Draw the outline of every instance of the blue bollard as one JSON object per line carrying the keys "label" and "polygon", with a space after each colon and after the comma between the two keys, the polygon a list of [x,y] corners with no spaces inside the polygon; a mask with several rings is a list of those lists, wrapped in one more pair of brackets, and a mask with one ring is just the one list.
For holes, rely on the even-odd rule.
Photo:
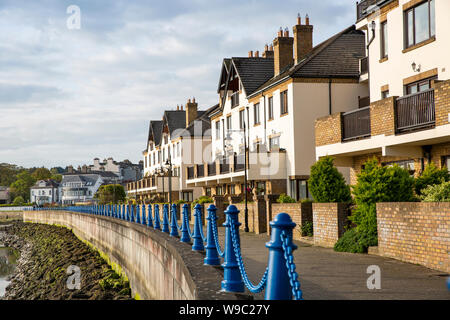
{"label": "blue bollard", "polygon": [[162,228],[162,232],[169,233],[169,225],[168,216],[169,206],[168,204],[164,204],[163,207],[163,219]]}
{"label": "blue bollard", "polygon": [[189,206],[188,204],[184,204],[183,207],[183,212],[181,236],[180,241],[183,242],[188,243],[191,241],[188,229],[188,223]]}
{"label": "blue bollard", "polygon": [[143,225],[147,225],[146,216],[146,212],[145,214],[146,208],[145,204],[143,204],[142,207],[142,218],[141,222]]}
{"label": "blue bollard", "polygon": [[172,204],[171,213],[171,228],[170,235],[174,237],[178,237],[179,236],[178,232],[177,217],[177,206],[176,204]]}
{"label": "blue bollard", "polygon": [[237,241],[241,242],[240,241],[239,232],[239,226],[242,224],[238,222],[238,215],[239,211],[235,205],[229,205],[226,211],[224,212],[226,216],[226,220],[224,224],[222,224],[226,227],[225,246],[225,252],[224,263],[221,265],[224,269],[224,279],[221,283],[222,291],[231,292],[244,292],[245,287],[240,272],[238,264],[236,258],[232,241],[230,225],[233,223],[237,232]]}
{"label": "blue bollard", "polygon": [[126,221],[130,221],[130,212],[129,214],[130,208],[130,204],[127,204],[126,207]]}
{"label": "blue bollard", "polygon": [[154,209],[155,210],[154,214],[154,218],[155,222],[154,225],[154,229],[161,230],[160,221],[159,209],[159,205],[157,204],[155,204]]}
{"label": "blue bollard", "polygon": [[201,224],[201,210],[202,206],[200,204],[196,204],[194,208],[195,212],[194,213],[195,220],[194,221],[194,231],[192,236],[193,240],[192,250],[195,251],[202,251],[204,250],[203,237],[202,239],[200,228],[202,227]]}
{"label": "blue bollard", "polygon": [[141,223],[140,214],[140,206],[139,203],[136,207],[136,223],[140,224]]}
{"label": "blue bollard", "polygon": [[269,223],[272,228],[272,233],[270,242],[266,243],[266,246],[269,250],[267,285],[265,291],[265,300],[292,300],[292,290],[283,250],[281,236],[282,231],[286,232],[288,237],[289,245],[293,250],[298,249],[296,245],[292,243],[292,230],[296,225],[287,213],[279,213],[274,220]]}
{"label": "blue bollard", "polygon": [[135,213],[136,207],[133,203],[133,205],[131,205],[131,211],[130,220],[131,222],[135,222]]}
{"label": "blue bollard", "polygon": [[151,204],[150,203],[148,206],[147,224],[148,227],[153,227],[152,209]]}
{"label": "blue bollard", "polygon": [[212,223],[215,223],[215,219],[213,219],[213,215],[215,217],[217,208],[214,204],[212,204],[207,209],[208,213],[207,222],[207,244],[205,248],[206,250],[206,256],[204,260],[204,264],[207,265],[211,265],[213,266],[220,265],[220,261],[214,239],[213,232],[213,228]]}

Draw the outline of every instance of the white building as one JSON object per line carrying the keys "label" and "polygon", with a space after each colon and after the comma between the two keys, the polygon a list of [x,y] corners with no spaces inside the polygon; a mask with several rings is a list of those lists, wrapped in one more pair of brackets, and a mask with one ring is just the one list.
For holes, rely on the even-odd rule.
{"label": "white building", "polygon": [[[245,124],[249,149],[249,165],[247,173],[251,188],[258,194],[274,194],[287,193],[297,200],[309,197],[307,185],[311,165],[316,161],[315,154],[314,122],[317,117],[325,116],[335,112],[350,110],[366,102],[368,94],[368,85],[360,82],[359,60],[365,56],[364,42],[364,33],[351,26],[327,40],[313,47],[313,28],[307,16],[304,25],[298,17],[297,24],[293,28],[294,36],[290,38],[288,30],[280,30],[273,42],[273,51],[267,44],[263,55],[259,58],[259,52],[250,52],[248,58],[233,58],[224,60],[219,85],[220,109],[211,115],[213,157],[216,161],[216,173],[203,177],[195,177],[187,181],[187,185],[202,186],[205,194],[218,194],[233,195],[242,193],[244,177],[242,161],[244,157],[244,141],[241,134]],[[231,139],[226,139],[229,132]]]}
{"label": "white building", "polygon": [[64,205],[70,205],[78,203],[84,203],[91,202],[93,199],[95,194],[99,188],[104,182],[102,176],[98,174],[80,174],[77,173],[73,174],[64,174],[59,188],[61,203]]}
{"label": "white building", "polygon": [[34,186],[30,188],[30,202],[39,205],[55,203],[58,203],[60,198],[58,188],[59,184],[53,180],[49,179],[50,180],[40,180],[36,182]]}
{"label": "white building", "polygon": [[450,49],[450,21],[447,16],[450,11],[450,0],[387,0],[381,1],[365,0],[357,3],[357,29],[366,33],[366,57],[361,60],[361,70],[360,83],[370,85],[370,107],[359,109],[316,120],[316,158],[328,155],[335,157],[335,164],[351,168],[351,182],[355,184],[357,175],[367,159],[376,157],[382,165],[396,164],[410,170],[411,174],[420,175],[427,163],[433,162],[437,167],[450,166],[450,57],[448,53]]}

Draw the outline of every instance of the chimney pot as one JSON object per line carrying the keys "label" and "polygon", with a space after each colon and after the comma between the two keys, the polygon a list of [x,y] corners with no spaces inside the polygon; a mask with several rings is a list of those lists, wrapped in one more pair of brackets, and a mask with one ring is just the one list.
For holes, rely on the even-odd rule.
{"label": "chimney pot", "polygon": [[281,26],[280,29],[278,32],[278,37],[283,37],[283,31]]}
{"label": "chimney pot", "polygon": [[195,97],[193,97],[193,103],[197,102],[195,101]]}
{"label": "chimney pot", "polygon": [[289,37],[289,31],[287,27],[286,27],[284,31],[284,37]]}
{"label": "chimney pot", "polygon": [[192,103],[190,99],[189,99],[187,104],[186,105],[186,127],[192,123],[197,117],[197,108],[198,104],[195,101],[195,99]]}
{"label": "chimney pot", "polygon": [[177,111],[179,111],[179,105],[177,105]]}
{"label": "chimney pot", "polygon": [[305,25],[298,24],[293,27],[294,39],[294,54],[295,64],[298,64],[306,55],[310,53],[313,47],[313,26],[309,24],[309,17],[307,14],[305,19],[306,23]]}
{"label": "chimney pot", "polygon": [[249,51],[248,53],[248,57],[253,57],[253,51]]}
{"label": "chimney pot", "polygon": [[183,105],[181,103],[180,110],[183,111]]}
{"label": "chimney pot", "polygon": [[269,47],[269,51],[273,51],[273,46],[272,43]]}
{"label": "chimney pot", "polygon": [[308,14],[306,14],[305,21],[306,25],[309,25],[309,18]]}
{"label": "chimney pot", "polygon": [[255,51],[255,53],[254,57],[259,57],[259,51]]}
{"label": "chimney pot", "polygon": [[301,18],[300,13],[298,13],[297,18],[297,25],[301,25]]}

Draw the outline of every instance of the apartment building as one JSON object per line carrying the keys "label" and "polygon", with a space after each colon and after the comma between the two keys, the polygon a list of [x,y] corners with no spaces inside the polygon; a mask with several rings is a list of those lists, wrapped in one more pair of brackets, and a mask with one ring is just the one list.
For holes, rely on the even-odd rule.
{"label": "apartment building", "polygon": [[93,201],[95,193],[96,193],[101,185],[105,183],[104,180],[100,174],[88,173],[72,173],[70,174],[63,174],[63,178],[60,184],[59,189],[59,196],[60,202],[64,205],[71,205],[79,203],[88,203]]}
{"label": "apartment building", "polygon": [[[315,162],[314,121],[317,117],[350,110],[359,105],[364,107],[368,102],[368,84],[360,82],[359,60],[365,56],[365,34],[352,26],[313,47],[313,27],[309,22],[309,17],[305,18],[304,25],[299,16],[291,37],[287,28],[279,31],[271,46],[266,45],[261,58],[258,51],[249,53],[248,57],[224,59],[218,86],[220,107],[215,113],[211,114],[213,163],[204,163],[202,176],[188,176],[187,185],[202,186],[206,195],[240,195],[243,191],[244,174],[247,174],[250,187],[255,194],[275,194],[286,193],[298,200],[309,197],[307,182],[311,165]],[[244,172],[245,145],[248,146],[248,168]]]}
{"label": "apartment building", "polygon": [[450,49],[450,21],[446,15],[450,10],[450,2],[446,0],[386,0],[382,1],[367,0],[357,3],[357,17],[356,28],[366,34],[366,55],[361,61],[360,83],[367,83],[370,89],[370,106],[363,108],[355,108],[351,112],[338,113],[318,119],[315,125],[317,158],[327,155],[334,155],[336,165],[351,168],[351,183],[356,183],[356,175],[368,158],[376,157],[384,165],[391,165],[395,163],[409,170],[412,175],[419,175],[427,163],[433,162],[439,167],[450,166],[450,57],[448,53]]}
{"label": "apartment building", "polygon": [[[214,106],[206,110],[198,110],[198,104],[194,98],[188,100],[184,111],[182,105],[175,110],[168,110],[164,112],[163,119],[159,121],[150,121],[146,148],[143,152],[144,160],[144,179],[127,184],[128,195],[140,201],[165,201],[182,199],[186,201],[192,201],[200,196],[202,192],[201,187],[189,186],[186,183],[188,173],[187,167],[197,163],[201,164],[204,160],[204,153],[208,159],[210,157],[209,146],[211,141],[209,116],[219,105]],[[171,190],[171,196],[169,199],[169,190]]]}

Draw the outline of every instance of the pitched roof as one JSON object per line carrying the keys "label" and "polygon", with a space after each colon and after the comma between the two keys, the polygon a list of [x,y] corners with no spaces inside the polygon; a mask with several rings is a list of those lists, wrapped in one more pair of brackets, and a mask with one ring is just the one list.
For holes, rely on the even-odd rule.
{"label": "pitched roof", "polygon": [[164,124],[167,124],[169,131],[170,136],[172,137],[172,134],[175,130],[180,129],[184,129],[186,125],[186,111],[184,110],[166,110],[164,113]]}
{"label": "pitched roof", "polygon": [[[209,130],[211,129],[211,122],[209,118],[209,115],[217,109],[219,108],[219,104],[217,104],[204,111],[199,111],[198,114],[199,115],[186,129],[188,132],[190,136],[210,136],[211,134]],[[201,130],[202,131],[194,130],[196,126],[200,126]]]}
{"label": "pitched roof", "polygon": [[153,140],[156,145],[159,145],[161,141],[163,124],[163,121],[161,120],[158,121],[152,120],[149,125],[149,132],[147,144],[147,150],[148,148],[148,144],[151,135],[153,136]]}
{"label": "pitched roof", "polygon": [[312,78],[359,78],[359,60],[365,56],[365,36],[363,32],[359,31],[352,25],[344,30],[314,47],[310,53],[301,61],[297,64],[286,67],[279,75],[272,78],[255,90],[250,96],[254,96],[263,90],[277,83],[284,78],[299,78],[303,77]]}
{"label": "pitched roof", "polygon": [[65,174],[67,175],[63,175],[63,178],[61,184],[64,184],[70,182],[80,182],[85,184],[83,185],[92,185],[92,186],[102,177],[98,174]]}
{"label": "pitched roof", "polygon": [[247,95],[252,94],[257,88],[263,84],[268,80],[273,77],[274,73],[274,58],[252,57],[248,57],[244,58],[240,57],[233,57],[231,60],[241,81]]}
{"label": "pitched roof", "polygon": [[[46,188],[58,188],[59,184],[59,183],[51,179],[47,179],[49,180],[38,180],[31,188],[31,189]],[[42,186],[40,185],[43,184]]]}

